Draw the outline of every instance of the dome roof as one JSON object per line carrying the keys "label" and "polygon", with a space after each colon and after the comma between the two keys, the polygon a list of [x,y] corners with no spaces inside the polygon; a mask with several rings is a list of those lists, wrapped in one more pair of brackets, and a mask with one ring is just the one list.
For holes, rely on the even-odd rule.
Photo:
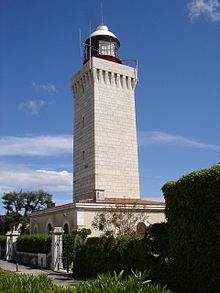
{"label": "dome roof", "polygon": [[95,31],[89,36],[89,38],[92,37],[100,35],[110,36],[116,38],[117,40],[117,38],[113,33],[109,31],[107,26],[103,24],[97,26]]}

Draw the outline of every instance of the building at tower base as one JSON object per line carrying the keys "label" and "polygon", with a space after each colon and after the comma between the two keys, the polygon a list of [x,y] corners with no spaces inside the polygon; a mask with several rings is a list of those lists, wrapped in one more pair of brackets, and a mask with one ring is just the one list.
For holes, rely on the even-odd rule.
{"label": "building at tower base", "polygon": [[[91,236],[100,236],[101,232],[93,228],[92,223],[95,216],[101,212],[112,211],[114,212],[123,208],[123,213],[133,213],[136,215],[142,215],[145,219],[144,224],[147,226],[151,224],[163,222],[165,221],[165,213],[164,215],[165,206],[164,202],[144,200],[107,199],[103,201],[95,202],[96,201],[87,199],[80,202],[74,203],[48,208],[47,209],[35,212],[30,217],[30,234],[43,233],[49,233],[55,227],[62,227],[65,232],[69,233],[74,231],[78,231],[83,228],[90,228],[92,232]],[[135,224],[138,226],[139,222]]]}

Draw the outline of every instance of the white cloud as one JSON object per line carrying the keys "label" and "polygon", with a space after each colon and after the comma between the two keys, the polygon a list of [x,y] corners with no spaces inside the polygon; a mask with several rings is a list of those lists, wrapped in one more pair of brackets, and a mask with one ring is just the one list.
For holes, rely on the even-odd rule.
{"label": "white cloud", "polygon": [[187,6],[189,14],[190,19],[193,20],[193,19],[203,15],[205,18],[214,22],[216,21],[220,21],[220,4],[219,0],[191,0],[188,4]]}
{"label": "white cloud", "polygon": [[38,100],[29,100],[26,102],[19,104],[18,109],[21,110],[25,111],[25,112],[30,114],[33,115],[38,115],[41,109],[47,105],[47,102],[44,100],[40,100],[36,99]]}
{"label": "white cloud", "polygon": [[51,156],[65,154],[71,154],[73,151],[73,144],[72,140],[73,140],[71,135],[59,135],[57,136],[42,136],[24,137],[20,137],[10,136],[0,137],[0,156]]}
{"label": "white cloud", "polygon": [[138,135],[138,141],[140,146],[144,145],[155,144],[160,144],[173,145],[183,147],[190,147],[200,149],[209,149],[215,151],[220,151],[220,146],[218,145],[208,144],[199,142],[182,136],[165,133],[157,131],[148,131],[144,132],[139,132]]}
{"label": "white cloud", "polygon": [[24,190],[36,190],[43,189],[43,190],[51,193],[58,192],[67,192],[72,193],[72,173],[65,170],[61,171],[35,170],[19,165],[15,166],[1,165],[0,172],[0,193],[23,189]]}
{"label": "white cloud", "polygon": [[56,93],[57,91],[57,90],[54,84],[51,83],[41,84],[34,81],[32,82],[32,86],[35,90],[39,91],[43,91],[47,93],[48,94],[52,95]]}

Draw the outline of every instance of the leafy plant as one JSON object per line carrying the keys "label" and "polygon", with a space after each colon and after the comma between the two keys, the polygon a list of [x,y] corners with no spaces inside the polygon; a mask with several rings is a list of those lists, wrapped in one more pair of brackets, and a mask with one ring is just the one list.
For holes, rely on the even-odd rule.
{"label": "leafy plant", "polygon": [[113,275],[107,274],[99,275],[96,279],[87,281],[83,283],[79,284],[74,287],[64,287],[53,285],[51,280],[47,276],[43,274],[38,276],[19,274],[14,273],[6,271],[0,269],[0,292],[9,293],[77,293],[121,293],[125,292],[140,293],[171,293],[171,291],[159,285],[152,284],[148,279],[148,274],[145,272],[142,273],[138,272],[132,272],[132,274],[124,278],[122,270],[118,275],[114,271]]}

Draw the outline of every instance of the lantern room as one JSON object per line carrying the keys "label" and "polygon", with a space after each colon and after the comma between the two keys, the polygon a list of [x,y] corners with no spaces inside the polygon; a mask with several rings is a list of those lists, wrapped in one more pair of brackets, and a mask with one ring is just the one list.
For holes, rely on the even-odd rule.
{"label": "lantern room", "polygon": [[85,42],[84,63],[82,64],[85,64],[91,57],[95,57],[107,60],[118,63],[122,63],[121,62],[119,58],[119,52],[120,42],[116,36],[111,32],[109,31],[107,26],[103,24],[96,26],[96,29],[89,37]]}

